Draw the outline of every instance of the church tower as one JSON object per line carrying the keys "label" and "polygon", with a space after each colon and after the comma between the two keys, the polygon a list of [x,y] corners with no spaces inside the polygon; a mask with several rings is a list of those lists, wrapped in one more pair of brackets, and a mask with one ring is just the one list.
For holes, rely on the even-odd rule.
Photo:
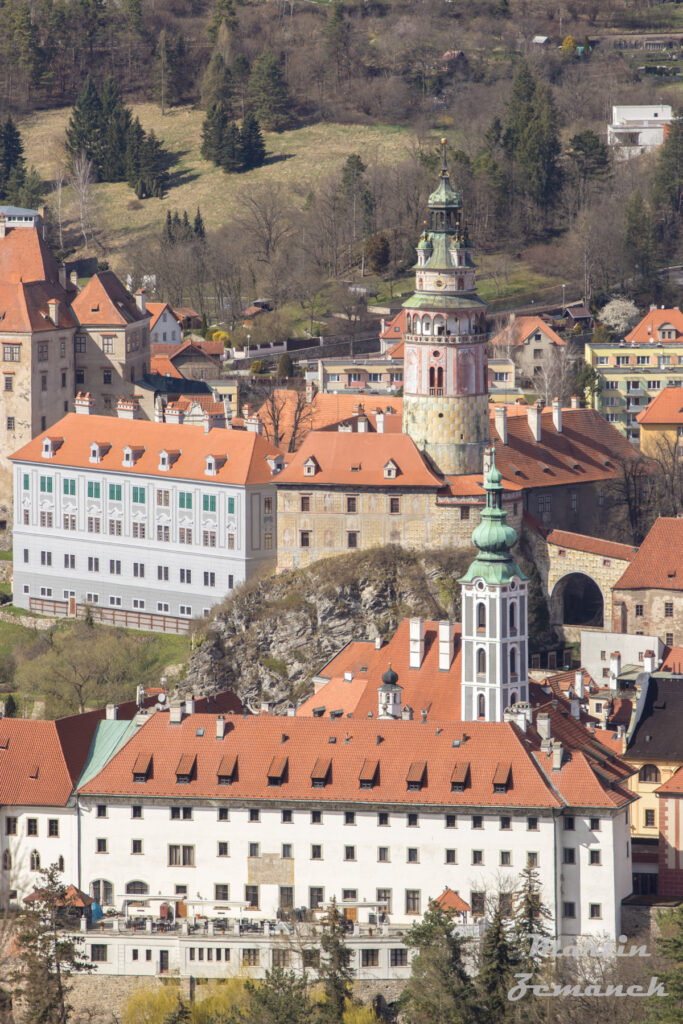
{"label": "church tower", "polygon": [[428,221],[417,248],[416,291],[403,305],[407,315],[404,339],[404,374],[403,429],[428,456],[442,473],[449,475],[481,473],[484,450],[489,441],[489,418],[485,318],[485,304],[475,293],[475,268],[472,248],[463,214],[462,196],[451,187],[446,158],[446,141],[442,138],[442,168],[439,184],[428,200]]}
{"label": "church tower", "polygon": [[461,717],[463,721],[483,720],[502,723],[504,708],[529,699],[528,676],[528,597],[527,578],[514,561],[510,551],[517,539],[516,531],[506,523],[507,513],[503,510],[501,476],[495,465],[495,450],[492,449],[491,465],[485,477],[486,505],[481,514],[481,520],[473,532],[472,539],[479,552],[460,582],[462,590],[462,644]]}

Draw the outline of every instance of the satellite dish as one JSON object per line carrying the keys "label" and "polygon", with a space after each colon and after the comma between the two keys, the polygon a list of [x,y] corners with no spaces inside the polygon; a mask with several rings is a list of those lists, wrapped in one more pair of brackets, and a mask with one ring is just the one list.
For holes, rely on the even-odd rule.
{"label": "satellite dish", "polygon": [[165,693],[160,693],[158,696],[158,701],[160,704],[164,704],[167,698]]}

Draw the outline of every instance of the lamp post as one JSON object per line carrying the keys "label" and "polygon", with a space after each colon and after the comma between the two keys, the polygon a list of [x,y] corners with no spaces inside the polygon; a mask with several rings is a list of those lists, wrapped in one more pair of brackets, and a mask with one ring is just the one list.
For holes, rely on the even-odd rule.
{"label": "lamp post", "polygon": [[562,306],[563,308],[562,311],[564,315],[565,307],[565,296],[566,284],[562,284]]}
{"label": "lamp post", "polygon": [[247,334],[246,358],[249,358],[249,354],[250,342],[251,335]]}

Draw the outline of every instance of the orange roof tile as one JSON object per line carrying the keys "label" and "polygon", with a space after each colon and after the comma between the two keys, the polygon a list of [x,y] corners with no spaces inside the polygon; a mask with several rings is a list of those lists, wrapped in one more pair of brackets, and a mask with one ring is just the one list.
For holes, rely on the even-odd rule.
{"label": "orange roof tile", "polygon": [[558,529],[552,529],[545,534],[546,541],[561,548],[566,548],[599,555],[620,560],[631,561],[635,556],[638,549],[634,546],[605,540]]}
{"label": "orange roof tile", "polygon": [[403,340],[390,347],[385,354],[386,359],[403,359],[405,346]]}
{"label": "orange roof tile", "polygon": [[667,781],[655,790],[658,796],[664,794],[679,795],[683,796],[683,768],[679,768]]}
{"label": "orange roof tile", "polygon": [[65,806],[86,760],[91,741],[97,724],[104,716],[104,710],[53,721],[3,718],[0,722],[0,803],[4,805],[47,806]]}
{"label": "orange roof tile", "polygon": [[166,404],[166,410],[184,412],[189,411],[193,405],[197,405],[205,412],[215,415],[224,414],[225,408],[222,401],[216,401],[211,394],[206,395],[181,395]]}
{"label": "orange roof tile", "polygon": [[54,284],[59,284],[59,267],[42,235],[42,229],[38,227],[8,229],[5,236],[0,242],[0,281],[5,283],[32,282],[48,282]]}
{"label": "orange roof tile", "polygon": [[[1,282],[0,287],[0,331],[23,333],[23,332],[44,331],[74,327],[76,322],[71,314],[66,293],[59,285],[47,282],[19,283]],[[51,318],[48,303],[49,299],[59,299],[58,323],[54,324]]]}
{"label": "orange roof tile", "polygon": [[683,647],[668,646],[664,648],[663,654],[664,656],[660,667],[660,671],[666,671],[680,673],[683,668]]}
{"label": "orange roof tile", "polygon": [[[214,428],[205,433],[202,425],[181,425],[70,413],[49,430],[64,437],[63,443],[49,461],[49,466],[68,466],[101,472],[113,471],[133,475],[149,475],[163,478],[200,480],[204,482],[245,484],[266,483],[274,480],[267,459],[282,453],[257,432],[237,431]],[[33,439],[11,456],[13,460],[47,466],[48,462],[42,458],[42,443],[47,431]],[[146,452],[131,466],[123,465],[123,450],[125,446],[144,446]],[[97,464],[90,464],[90,444],[105,436],[108,447]],[[159,454],[162,450],[180,453],[168,470],[159,471]],[[206,477],[206,459],[208,455],[227,456],[218,466],[216,476]]]}
{"label": "orange roof tile", "polygon": [[683,519],[661,517],[654,523],[628,567],[615,585],[614,590],[629,589],[644,589],[683,590]]}
{"label": "orange roof tile", "polygon": [[651,425],[676,425],[683,424],[683,389],[671,386],[661,390],[645,409],[641,410],[636,417],[639,423]]}
{"label": "orange roof tile", "polygon": [[149,318],[149,314],[141,312],[134,298],[112,271],[103,271],[94,275],[74,299],[72,303],[72,309],[79,323],[85,326],[105,326],[116,327],[125,326],[131,323],[144,321]]}
{"label": "orange roof tile", "polygon": [[539,316],[519,316],[491,339],[490,344],[495,347],[503,348],[512,347],[518,347],[524,344],[531,335],[539,331],[555,345],[565,347],[567,343]]}
{"label": "orange roof tile", "polygon": [[[442,481],[427,465],[411,438],[404,434],[346,433],[320,431],[311,431],[285,469],[279,475],[277,483],[322,486],[374,486],[406,488],[415,487],[439,487]],[[313,456],[319,468],[313,477],[305,475],[304,465]],[[392,459],[398,468],[395,477],[385,478],[385,467]]]}
{"label": "orange roof tile", "polygon": [[190,339],[188,338],[179,346],[169,353],[169,359],[174,360],[177,356],[191,352],[197,352],[216,362],[217,358],[224,353],[225,348],[222,342],[207,341],[194,338]]}
{"label": "orange roof tile", "polygon": [[152,355],[150,359],[150,372],[154,374],[158,374],[162,376],[169,376],[178,379],[183,379],[183,374],[175,366],[167,356],[161,355]]}
{"label": "orange roof tile", "polygon": [[[634,342],[639,344],[648,343],[652,340],[658,340],[658,330],[665,325],[671,325],[676,331],[677,337],[674,341],[680,341],[680,337],[683,333],[683,313],[676,307],[667,309],[653,308],[642,319],[625,337],[626,342]],[[661,343],[666,344],[666,340]]]}
{"label": "orange roof tile", "polygon": [[434,902],[446,910],[458,912],[471,912],[471,907],[455,892],[447,887]]}
{"label": "orange roof tile", "polygon": [[380,333],[379,337],[383,339],[390,339],[400,337],[402,338],[406,330],[407,310],[401,308],[401,311],[385,323],[385,328]]}

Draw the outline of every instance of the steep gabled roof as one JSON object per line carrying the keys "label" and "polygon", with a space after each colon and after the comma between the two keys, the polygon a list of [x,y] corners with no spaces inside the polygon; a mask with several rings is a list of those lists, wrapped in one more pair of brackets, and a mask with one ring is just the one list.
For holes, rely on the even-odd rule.
{"label": "steep gabled roof", "polygon": [[658,329],[666,325],[671,325],[676,331],[678,341],[683,333],[683,313],[676,307],[665,309],[655,308],[650,310],[642,319],[625,337],[625,341],[641,344],[647,344],[653,339],[658,341]]}
{"label": "steep gabled roof", "polygon": [[614,589],[659,589],[675,591],[683,591],[683,519],[660,517],[652,526],[630,564],[616,584]]}
{"label": "steep gabled roof", "polygon": [[495,348],[516,348],[522,345],[534,334],[539,331],[556,346],[565,347],[567,343],[539,316],[519,316],[491,339],[490,344]]}
{"label": "steep gabled roof", "polygon": [[167,302],[146,302],[146,311],[151,314],[150,330],[152,330],[165,310],[167,310],[174,319],[179,323],[179,318],[176,312]]}
{"label": "steep gabled roof", "polygon": [[646,408],[640,411],[636,418],[639,423],[655,426],[676,425],[683,424],[683,389],[674,386],[663,388],[649,404]]}
{"label": "steep gabled roof", "polygon": [[104,326],[115,327],[126,326],[135,322],[142,322],[149,319],[149,313],[140,311],[134,298],[112,271],[103,271],[94,275],[72,302],[72,309],[79,323],[85,326]]}
{"label": "steep gabled roof", "polygon": [[[1,282],[0,287],[0,332],[27,333],[75,327],[75,321],[69,309],[67,293],[58,285],[49,282],[13,283]],[[48,304],[49,299],[59,300],[57,323],[53,322]]]}
{"label": "steep gabled roof", "polygon": [[42,237],[42,230],[39,226],[8,229],[4,238],[0,239],[0,280],[4,283],[15,283],[46,282],[59,285],[59,270],[57,262],[52,255],[46,242]]}
{"label": "steep gabled roof", "polygon": [[11,806],[65,806],[86,760],[94,732],[104,712],[98,711],[52,721],[3,718],[0,722],[0,804]]}
{"label": "steep gabled roof", "polygon": [[[277,479],[280,483],[321,486],[325,485],[364,486],[409,488],[416,487],[433,489],[442,486],[442,480],[430,469],[411,438],[404,434],[346,433],[319,430],[310,432]],[[305,476],[304,463],[311,457],[315,458],[320,469],[313,476]],[[399,468],[395,477],[385,477],[384,467],[391,458]]]}

